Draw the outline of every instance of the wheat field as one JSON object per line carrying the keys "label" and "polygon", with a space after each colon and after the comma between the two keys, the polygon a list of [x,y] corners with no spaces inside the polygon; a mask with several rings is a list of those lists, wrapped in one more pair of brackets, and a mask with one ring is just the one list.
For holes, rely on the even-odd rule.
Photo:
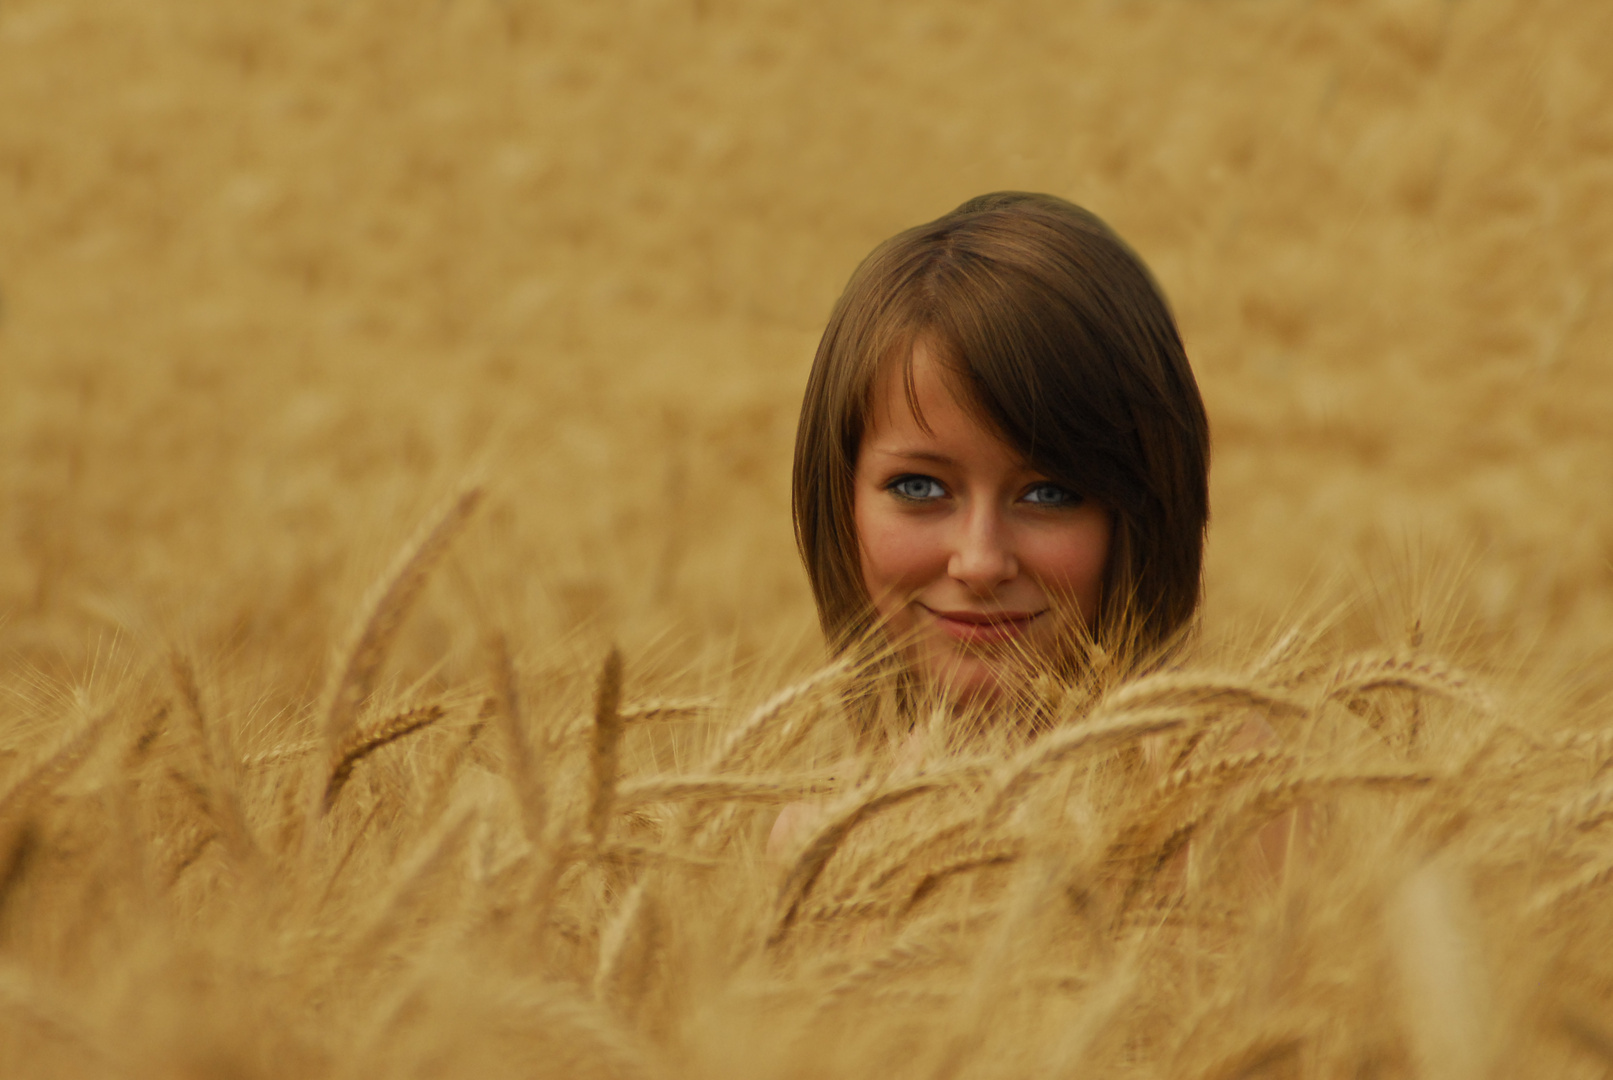
{"label": "wheat field", "polygon": [[[1613,70],[1613,10],[1599,0],[1021,0],[788,4],[778,0],[286,0],[0,0],[0,1075],[23,1077],[1403,1077],[1604,1076],[1613,1070]],[[825,657],[790,534],[787,474],[796,408],[821,322],[856,261],[877,241],[981,191],[1051,190],[1103,214],[1150,263],[1173,302],[1212,417],[1212,514],[1203,626],[1178,664],[1143,675],[1098,660],[1078,685],[1027,687],[1051,729],[969,733],[937,714],[895,746],[849,738],[846,710],[889,699],[883,675]],[[777,808],[806,801],[819,815],[781,854],[766,851]],[[1233,733],[1255,717],[1277,730],[1276,745],[1242,750]],[[1263,844],[1273,822],[1297,823],[1278,867]]]}

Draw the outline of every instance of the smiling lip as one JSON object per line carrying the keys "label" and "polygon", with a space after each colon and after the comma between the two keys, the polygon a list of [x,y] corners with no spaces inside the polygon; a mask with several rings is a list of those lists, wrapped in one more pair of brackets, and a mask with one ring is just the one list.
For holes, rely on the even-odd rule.
{"label": "smiling lip", "polygon": [[979,644],[1007,641],[1020,636],[1044,612],[1002,612],[940,611],[924,607],[933,616],[943,631],[960,642]]}

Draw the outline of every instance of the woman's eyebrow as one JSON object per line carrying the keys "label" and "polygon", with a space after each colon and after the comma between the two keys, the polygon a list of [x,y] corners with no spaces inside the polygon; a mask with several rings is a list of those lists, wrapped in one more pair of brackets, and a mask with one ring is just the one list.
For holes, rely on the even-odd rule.
{"label": "woman's eyebrow", "polygon": [[942,453],[926,450],[899,450],[886,450],[880,451],[888,456],[917,461],[924,461],[944,465],[955,465],[954,459]]}

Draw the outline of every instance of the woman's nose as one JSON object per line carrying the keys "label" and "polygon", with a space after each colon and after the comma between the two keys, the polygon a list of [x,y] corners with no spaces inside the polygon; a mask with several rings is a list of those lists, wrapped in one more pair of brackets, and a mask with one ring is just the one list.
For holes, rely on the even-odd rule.
{"label": "woman's nose", "polygon": [[1000,515],[992,510],[981,509],[968,515],[962,522],[948,565],[948,575],[964,584],[978,595],[986,596],[1017,575],[1018,567],[1007,528]]}

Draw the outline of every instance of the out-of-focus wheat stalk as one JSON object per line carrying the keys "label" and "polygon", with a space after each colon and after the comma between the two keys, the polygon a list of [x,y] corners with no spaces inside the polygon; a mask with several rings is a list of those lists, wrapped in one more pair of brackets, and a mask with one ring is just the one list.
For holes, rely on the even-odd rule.
{"label": "out-of-focus wheat stalk", "polygon": [[332,684],[324,714],[324,735],[333,747],[342,741],[361,707],[369,697],[389,649],[409,611],[427,583],[431,572],[482,500],[484,491],[479,487],[470,487],[456,495],[399,553],[392,568],[380,579],[363,608],[363,614]]}
{"label": "out-of-focus wheat stalk", "polygon": [[[25,971],[62,964],[58,910],[102,911],[87,947],[106,965],[142,965],[169,954],[138,931],[140,912],[164,912],[165,934],[207,933],[211,946],[329,1001],[312,1025],[343,1024],[360,1056],[411,1055],[409,1038],[569,1039],[575,1075],[701,1074],[726,1039],[759,1039],[837,1074],[958,1076],[1132,1061],[1159,1075],[1327,1074],[1398,1053],[1411,1075],[1474,1076],[1550,1044],[1598,1057],[1600,1025],[1585,1019],[1600,982],[1575,976],[1571,1008],[1540,998],[1525,977],[1603,916],[1613,866],[1596,843],[1610,815],[1601,726],[1543,731],[1504,696],[1434,654],[1335,650],[1314,636],[1282,677],[1258,656],[1247,674],[1182,665],[1067,697],[1050,727],[1012,739],[928,713],[908,741],[843,743],[851,757],[826,764],[804,749],[808,724],[851,723],[886,675],[834,663],[738,712],[713,697],[654,693],[624,704],[624,656],[613,648],[599,665],[523,673],[504,634],[483,632],[487,678],[433,690],[435,701],[350,721],[321,770],[323,845],[283,841],[315,744],[293,740],[239,757],[194,663],[169,653],[175,702],[98,710],[67,739],[15,761],[1,802],[0,939]],[[69,980],[36,1001],[22,975],[0,989],[0,1027],[59,1061],[90,1061],[124,1029]],[[490,988],[535,979],[565,1010],[535,1009],[530,1033],[503,1028],[495,993],[468,1015],[445,1012],[442,958],[469,951]],[[807,824],[779,857],[766,855],[765,831],[786,804]],[[1487,883],[1481,904],[1456,904],[1453,870]],[[147,977],[158,1001],[189,984],[160,971]],[[917,1029],[928,1049],[907,1059],[884,1056]],[[1280,824],[1289,852],[1273,871],[1267,834]],[[1383,741],[1413,715],[1423,729],[1416,743]],[[732,1017],[724,1040],[701,1034],[712,1010]],[[1517,980],[1482,948],[1524,957]],[[1232,737],[1258,720],[1268,735],[1251,748]],[[634,722],[698,712],[699,726]],[[836,1034],[861,1048],[844,1060],[828,1050]],[[1308,1009],[1335,1001],[1330,1029]],[[116,752],[95,752],[121,721]],[[1508,1032],[1466,1045],[1481,1025]],[[150,851],[113,851],[116,834]],[[121,830],[97,825],[116,806]]]}
{"label": "out-of-focus wheat stalk", "polygon": [[339,796],[357,764],[370,754],[383,747],[423,729],[441,719],[446,711],[439,705],[433,705],[407,710],[386,718],[367,728],[353,731],[333,755],[322,800],[323,808],[328,812]]}

